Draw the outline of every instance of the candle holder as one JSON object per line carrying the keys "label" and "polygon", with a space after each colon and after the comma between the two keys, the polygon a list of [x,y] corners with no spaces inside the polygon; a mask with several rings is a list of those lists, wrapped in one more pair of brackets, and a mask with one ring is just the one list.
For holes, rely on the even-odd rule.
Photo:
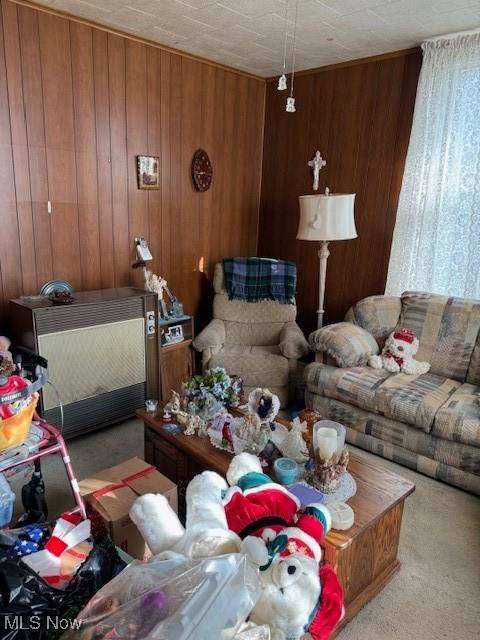
{"label": "candle holder", "polygon": [[349,457],[348,450],[345,445],[346,428],[339,423],[328,420],[322,420],[314,424],[313,431],[313,437],[312,441],[313,457],[315,465],[314,476],[314,482],[316,487],[323,493],[331,493],[337,490],[340,485],[341,478],[348,465]]}
{"label": "candle holder", "polygon": [[314,424],[320,420],[321,418],[320,414],[314,409],[303,409],[299,414],[300,422],[307,422],[307,431],[303,435],[304,440],[308,446],[311,446],[313,435],[313,430]]}

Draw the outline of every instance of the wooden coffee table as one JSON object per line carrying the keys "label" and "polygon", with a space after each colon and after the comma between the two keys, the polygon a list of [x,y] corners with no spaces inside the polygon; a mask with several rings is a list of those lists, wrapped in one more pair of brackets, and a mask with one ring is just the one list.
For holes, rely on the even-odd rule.
{"label": "wooden coffee table", "polygon": [[[357,483],[357,494],[348,501],[355,513],[355,524],[347,531],[330,531],[322,544],[325,559],[335,568],[344,589],[346,615],[336,633],[354,617],[361,608],[377,594],[400,568],[397,555],[403,511],[404,501],[415,489],[415,485],[409,481],[376,465],[361,455],[350,453],[349,471]],[[179,514],[181,518],[185,516],[185,489],[192,477],[206,469],[214,470],[224,476],[232,458],[230,454],[212,447],[207,439],[167,432],[158,414],[149,414],[141,408],[136,415],[144,421],[145,435],[145,459],[179,486]],[[284,421],[278,419],[282,424],[289,425]]]}

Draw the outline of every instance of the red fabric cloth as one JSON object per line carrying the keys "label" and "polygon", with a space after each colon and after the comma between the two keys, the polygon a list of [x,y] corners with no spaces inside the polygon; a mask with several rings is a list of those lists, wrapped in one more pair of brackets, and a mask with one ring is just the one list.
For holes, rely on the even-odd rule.
{"label": "red fabric cloth", "polygon": [[[272,483],[255,489],[250,489],[243,493],[237,488],[225,497],[224,507],[229,529],[239,534],[248,527],[250,528],[249,535],[261,536],[263,529],[267,527],[277,531],[286,526],[293,524],[294,518],[299,506],[294,496],[284,489]],[[258,529],[253,528],[255,523],[264,519],[281,519],[278,524],[268,524],[263,526],[260,522]]]}
{"label": "red fabric cloth", "polygon": [[320,606],[318,611],[308,630],[314,640],[327,640],[336,626],[343,616],[343,591],[339,581],[332,567],[325,563],[320,569],[320,579],[322,587]]}
{"label": "red fabric cloth", "polygon": [[50,552],[53,556],[60,557],[68,547],[66,543],[58,537],[52,536],[46,544],[44,548]]}

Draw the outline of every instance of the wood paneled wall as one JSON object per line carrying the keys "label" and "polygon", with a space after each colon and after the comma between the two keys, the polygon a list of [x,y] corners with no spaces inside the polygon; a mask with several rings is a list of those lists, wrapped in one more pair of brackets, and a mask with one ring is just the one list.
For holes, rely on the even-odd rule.
{"label": "wood paneled wall", "polygon": [[[0,315],[5,313],[7,300],[20,294],[37,292],[42,283],[53,278],[67,279],[78,291],[142,283],[141,272],[132,270],[134,236],[143,234],[148,240],[154,257],[153,270],[164,275],[188,312],[205,318],[210,310],[210,289],[205,275],[211,275],[214,262],[225,256],[256,252],[263,132],[265,88],[264,82],[43,11],[1,0],[0,40]],[[161,159],[161,189],[154,191],[137,190],[135,155],[158,155]],[[205,194],[194,191],[190,175],[190,161],[196,148],[205,147],[213,163],[214,175],[212,186]],[[47,200],[52,200],[52,214],[47,213]]]}
{"label": "wood paneled wall", "polygon": [[265,136],[259,235],[259,254],[294,260],[298,267],[298,296],[299,320],[306,332],[315,328],[318,303],[318,243],[295,240],[299,216],[298,195],[312,194],[312,175],[306,163],[319,148],[327,163],[320,173],[320,193],[328,186],[332,192],[356,193],[355,215],[358,239],[330,243],[325,302],[326,322],[341,320],[349,306],[365,296],[384,292],[396,211],[409,139],[421,57],[419,50],[397,56],[302,74],[295,80],[296,114],[285,113],[285,92],[277,92],[275,83],[270,82],[267,87]]}

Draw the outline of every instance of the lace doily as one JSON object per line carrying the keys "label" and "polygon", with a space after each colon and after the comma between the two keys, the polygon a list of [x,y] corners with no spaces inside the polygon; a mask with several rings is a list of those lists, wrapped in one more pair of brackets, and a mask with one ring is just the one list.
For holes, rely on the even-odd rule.
{"label": "lace doily", "polygon": [[327,504],[335,501],[346,502],[357,493],[357,488],[356,482],[347,470],[341,477],[339,486],[337,490],[331,493],[323,493],[315,484],[314,476],[310,473],[306,473],[300,483],[317,491],[323,496],[323,503]]}

